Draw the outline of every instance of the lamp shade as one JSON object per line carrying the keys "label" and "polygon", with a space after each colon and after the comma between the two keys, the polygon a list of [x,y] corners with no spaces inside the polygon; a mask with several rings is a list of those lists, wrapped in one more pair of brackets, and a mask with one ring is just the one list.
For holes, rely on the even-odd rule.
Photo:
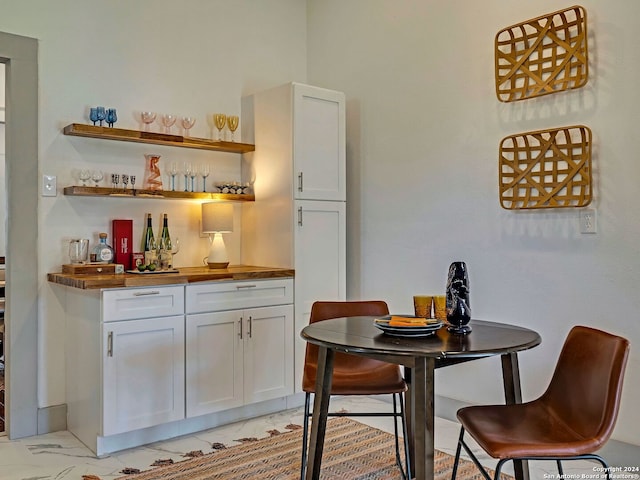
{"label": "lamp shade", "polygon": [[229,203],[210,202],[210,203],[202,203],[202,233],[228,233],[233,232],[233,205]]}

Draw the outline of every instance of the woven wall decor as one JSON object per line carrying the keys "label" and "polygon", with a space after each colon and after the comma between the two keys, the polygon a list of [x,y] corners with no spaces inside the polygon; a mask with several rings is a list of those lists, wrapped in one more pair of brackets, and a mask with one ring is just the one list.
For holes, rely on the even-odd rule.
{"label": "woven wall decor", "polygon": [[509,210],[571,207],[584,207],[592,201],[592,176],[591,157],[592,133],[588,127],[580,125],[522,133],[506,137],[500,142],[499,171],[500,202],[502,207]]}
{"label": "woven wall decor", "polygon": [[499,100],[503,102],[511,102],[581,87],[588,82],[587,15],[584,7],[574,6],[569,8],[535,18],[506,28],[497,33],[495,40],[495,65],[496,93]]}

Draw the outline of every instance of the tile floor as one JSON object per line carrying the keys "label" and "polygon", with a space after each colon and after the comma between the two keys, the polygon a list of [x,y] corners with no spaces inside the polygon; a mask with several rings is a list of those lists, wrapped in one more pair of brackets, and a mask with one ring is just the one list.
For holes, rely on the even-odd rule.
{"label": "tile floor", "polygon": [[[98,459],[69,432],[59,432],[12,441],[0,436],[0,480],[79,480],[86,474],[98,475],[102,480],[111,480],[121,476],[122,468],[129,467],[147,470],[155,460],[171,458],[175,461],[184,460],[183,454],[193,450],[201,450],[208,454],[211,450],[211,443],[220,442],[228,446],[235,444],[234,440],[245,437],[267,437],[267,430],[276,429],[286,431],[285,426],[290,423],[301,424],[303,410],[299,408],[228,425],[186,436],[119,452],[105,458]],[[390,408],[390,404],[375,397],[355,398],[342,397],[332,399],[331,409],[383,411]],[[438,418],[436,422],[435,445],[440,450],[454,455],[459,431],[458,425],[454,422]],[[582,462],[567,462],[565,466],[565,478],[605,478],[601,476],[594,476],[594,463]],[[553,462],[530,462],[531,479],[559,479]],[[357,420],[392,433],[391,419],[378,417],[370,418],[358,417]],[[496,462],[485,456],[481,461],[491,468]]]}

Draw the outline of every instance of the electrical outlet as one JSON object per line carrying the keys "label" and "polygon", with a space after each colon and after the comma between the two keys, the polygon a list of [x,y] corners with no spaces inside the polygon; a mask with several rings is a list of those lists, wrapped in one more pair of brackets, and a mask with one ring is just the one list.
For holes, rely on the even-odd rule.
{"label": "electrical outlet", "polygon": [[597,233],[597,217],[596,210],[590,208],[581,210],[579,214],[580,224],[580,230],[582,234],[593,234]]}
{"label": "electrical outlet", "polygon": [[41,194],[44,196],[55,197],[57,194],[57,177],[53,175],[48,175],[44,174],[42,180],[42,190]]}

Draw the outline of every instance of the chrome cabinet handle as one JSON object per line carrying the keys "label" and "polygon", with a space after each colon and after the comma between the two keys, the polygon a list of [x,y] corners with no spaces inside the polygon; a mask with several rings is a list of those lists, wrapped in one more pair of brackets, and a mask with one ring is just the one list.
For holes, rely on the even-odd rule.
{"label": "chrome cabinet handle", "polygon": [[133,296],[142,296],[159,295],[160,293],[160,291],[150,291],[146,292],[139,292],[133,293]]}
{"label": "chrome cabinet handle", "polygon": [[113,357],[113,333],[112,331],[108,333],[107,342],[107,356],[109,357]]}
{"label": "chrome cabinet handle", "polygon": [[239,338],[242,339],[243,339],[243,321],[242,316],[239,321]]}
{"label": "chrome cabinet handle", "polygon": [[303,216],[302,207],[299,207],[298,210],[298,224],[299,226],[303,226]]}
{"label": "chrome cabinet handle", "polygon": [[298,190],[299,192],[303,192],[303,172],[299,172],[298,177]]}
{"label": "chrome cabinet handle", "polygon": [[256,288],[258,286],[254,284],[250,284],[248,285],[239,285],[235,287],[239,290],[242,289]]}
{"label": "chrome cabinet handle", "polygon": [[248,333],[248,337],[251,338],[252,338],[252,318],[253,317],[249,316],[248,323],[249,328]]}

